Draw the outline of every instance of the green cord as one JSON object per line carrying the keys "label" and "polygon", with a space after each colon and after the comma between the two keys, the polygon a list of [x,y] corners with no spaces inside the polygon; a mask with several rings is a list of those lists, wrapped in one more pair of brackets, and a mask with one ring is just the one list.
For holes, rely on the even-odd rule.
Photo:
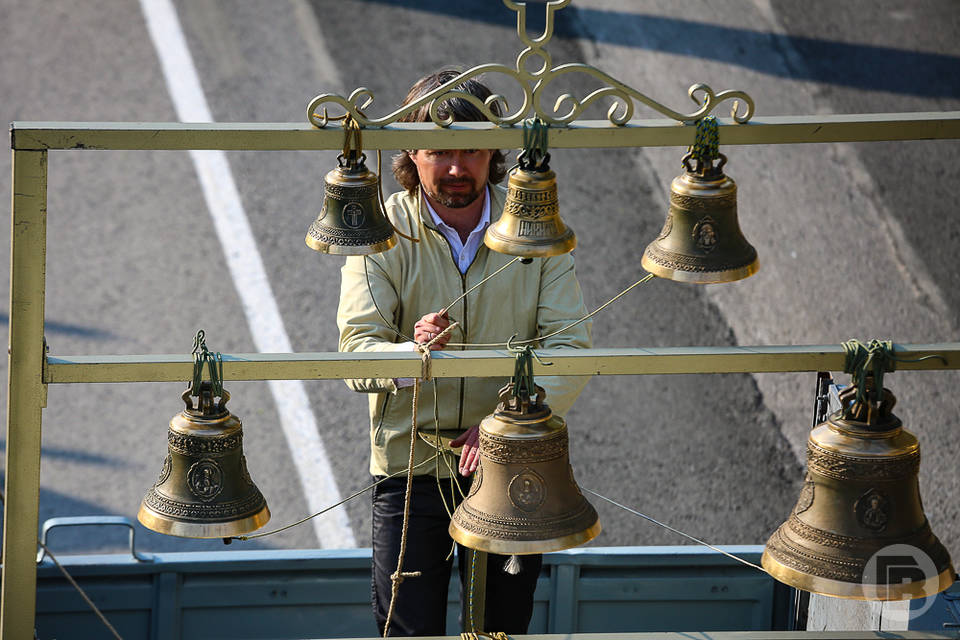
{"label": "green cord", "polygon": [[205,343],[205,333],[201,328],[195,336],[193,350],[194,364],[191,391],[191,395],[199,398],[202,383],[204,364],[208,369],[213,397],[222,397],[223,391],[223,366],[221,353],[211,353]]}

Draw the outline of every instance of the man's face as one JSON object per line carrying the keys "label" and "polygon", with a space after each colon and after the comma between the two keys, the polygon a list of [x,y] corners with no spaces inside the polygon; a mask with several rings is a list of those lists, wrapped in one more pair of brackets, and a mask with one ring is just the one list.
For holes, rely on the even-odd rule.
{"label": "man's face", "polygon": [[482,195],[489,176],[489,166],[493,150],[466,149],[468,150],[418,150],[408,153],[417,168],[421,185],[431,199],[444,206],[451,208],[461,208],[469,205]]}

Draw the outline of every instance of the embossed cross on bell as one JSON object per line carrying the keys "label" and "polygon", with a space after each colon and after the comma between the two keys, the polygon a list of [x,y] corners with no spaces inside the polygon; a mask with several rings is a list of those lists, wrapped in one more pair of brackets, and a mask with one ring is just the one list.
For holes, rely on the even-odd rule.
{"label": "embossed cross on bell", "polygon": [[[158,479],[143,499],[137,518],[145,527],[163,534],[193,538],[224,538],[251,532],[263,526],[271,516],[263,496],[250,477],[242,449],[242,422],[225,408],[230,395],[222,386],[215,364],[219,364],[219,354],[210,354],[203,343],[203,331],[197,337],[203,353],[196,352],[194,382],[182,395],[186,408],[171,419],[167,435],[168,452]],[[209,362],[212,380],[200,382],[204,362]]]}
{"label": "embossed cross on bell", "polygon": [[353,119],[348,119],[344,125],[346,129],[344,151],[338,158],[339,166],[328,173],[325,178],[325,197],[320,213],[309,228],[305,240],[308,246],[319,252],[340,255],[365,255],[383,252],[395,246],[397,241],[395,231],[386,216],[380,200],[380,180],[378,175],[368,170],[365,164],[366,156],[362,153],[359,127]]}

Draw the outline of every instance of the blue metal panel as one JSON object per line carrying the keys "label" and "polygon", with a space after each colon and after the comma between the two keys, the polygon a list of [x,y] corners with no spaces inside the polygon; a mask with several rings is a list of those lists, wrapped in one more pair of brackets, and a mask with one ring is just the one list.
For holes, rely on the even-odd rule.
{"label": "blue metal panel", "polygon": [[[131,555],[63,556],[59,558],[124,637],[169,640],[177,638],[232,638],[375,637],[376,633],[369,602],[370,549],[340,550],[229,551],[156,554],[150,562],[136,562]],[[605,633],[650,630],[767,630],[781,627],[788,616],[789,600],[783,588],[766,575],[715,552],[697,547],[652,547],[606,548],[591,547],[544,555],[544,569],[538,584],[530,633]],[[40,638],[105,637],[106,630],[48,559],[38,569],[38,627]],[[459,630],[459,584],[455,571],[450,582],[447,633],[455,636]],[[762,547],[727,547],[729,551],[752,562],[758,562]]]}

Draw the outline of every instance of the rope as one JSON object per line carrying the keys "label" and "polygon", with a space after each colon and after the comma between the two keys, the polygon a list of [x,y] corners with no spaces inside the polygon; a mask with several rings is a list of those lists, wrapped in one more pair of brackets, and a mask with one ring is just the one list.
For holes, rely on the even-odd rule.
{"label": "rope", "polygon": [[[564,332],[586,321],[604,309],[636,287],[654,278],[654,274],[648,273],[648,274],[625,289],[593,311],[587,314],[581,318],[557,330],[542,336],[512,342],[513,345],[518,346],[539,342]],[[447,346],[468,347],[508,347],[507,343],[448,343]]]}
{"label": "rope", "polygon": [[204,365],[207,365],[211,384],[213,397],[222,397],[223,389],[223,369],[222,356],[219,352],[211,354],[205,343],[205,332],[201,329],[196,334],[192,353],[194,358],[194,364],[191,391],[191,395],[199,398],[202,382]]}
{"label": "rope", "polygon": [[518,154],[517,163],[522,170],[529,171],[547,171],[550,156],[547,152],[548,144],[548,135],[549,125],[538,117],[525,120],[523,126],[523,150]]}
{"label": "rope", "polygon": [[[857,390],[854,403],[843,408],[844,416],[848,418],[856,412],[857,406],[865,402],[872,405],[879,404],[883,397],[883,374],[895,371],[897,362],[917,362],[933,358],[940,359],[946,366],[947,360],[942,355],[934,354],[913,359],[902,358],[895,355],[895,347],[892,341],[871,340],[868,346],[855,338],[842,343],[846,355],[844,369],[845,373],[851,374],[853,384]],[[868,398],[870,390],[867,385],[867,378],[872,375],[874,381],[873,396]]]}
{"label": "rope", "polygon": [[418,404],[421,385],[421,380],[432,380],[430,369],[431,355],[430,348],[435,342],[459,325],[455,321],[427,343],[418,346],[422,361],[422,376],[414,380],[411,419],[411,433],[409,457],[405,494],[400,546],[397,563],[397,569],[391,576],[391,598],[384,627],[383,637],[388,637],[390,624],[396,604],[396,600],[400,585],[407,577],[417,577],[421,575],[420,571],[403,572],[403,565],[407,543],[410,506],[412,489],[416,439],[418,434]]}
{"label": "rope", "polygon": [[768,573],[764,568],[723,550],[717,547],[658,521],[653,518],[628,507],[589,489],[585,488],[581,486],[580,489],[600,498],[626,511],[657,525],[687,538],[699,544],[707,547],[743,564],[758,570],[764,573]]}
{"label": "rope", "polygon": [[[399,591],[400,584],[408,577],[417,577],[421,575],[421,571],[403,572],[402,570],[407,544],[408,529],[413,477],[414,456],[417,433],[417,408],[421,382],[418,377],[414,382],[410,451],[405,494],[400,547],[396,570],[391,576],[391,598],[384,626],[383,637],[388,637],[390,624],[395,608],[397,595]],[[429,349],[424,357],[429,362]]]}
{"label": "rope", "polygon": [[[74,587],[84,601],[117,640],[124,640],[92,600],[65,568],[60,563],[53,552],[43,542],[38,539],[37,543],[51,559],[55,565],[61,572],[69,583]],[[0,504],[5,505],[5,498],[3,490],[0,488]]]}
{"label": "rope", "polygon": [[719,156],[719,147],[718,142],[719,138],[718,127],[718,123],[715,116],[707,116],[697,121],[696,133],[694,144],[687,150],[693,158],[699,161],[705,166],[714,160]]}

